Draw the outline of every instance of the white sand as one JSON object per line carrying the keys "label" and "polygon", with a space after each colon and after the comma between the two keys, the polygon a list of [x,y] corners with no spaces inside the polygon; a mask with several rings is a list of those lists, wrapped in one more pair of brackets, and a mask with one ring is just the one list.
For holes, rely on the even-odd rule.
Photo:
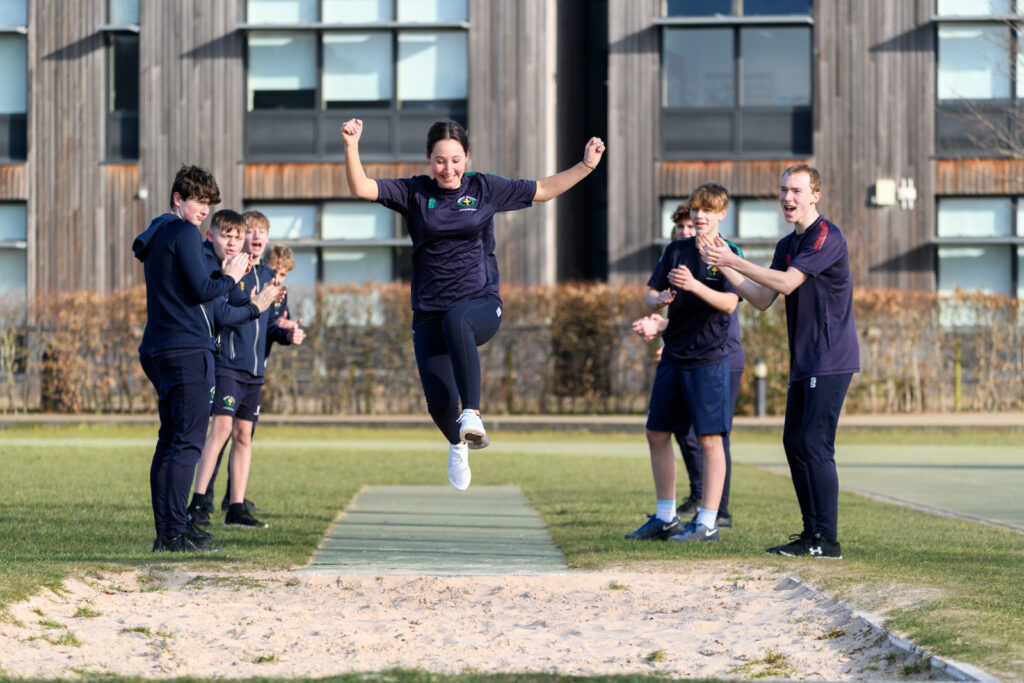
{"label": "white sand", "polygon": [[[246,572],[192,573],[159,566],[140,572],[113,573],[68,580],[59,593],[45,592],[10,608],[13,620],[0,622],[0,676],[73,678],[87,673],[150,677],[269,677],[318,676],[403,667],[438,672],[554,672],[565,674],[647,673],[670,676],[750,678],[763,670],[766,651],[780,652],[785,676],[796,679],[906,679],[903,666],[914,663],[852,617],[849,610],[805,588],[794,588],[780,576],[745,575],[733,568],[712,574],[579,572],[543,577],[301,576],[286,572]],[[71,633],[80,645],[67,644]]]}

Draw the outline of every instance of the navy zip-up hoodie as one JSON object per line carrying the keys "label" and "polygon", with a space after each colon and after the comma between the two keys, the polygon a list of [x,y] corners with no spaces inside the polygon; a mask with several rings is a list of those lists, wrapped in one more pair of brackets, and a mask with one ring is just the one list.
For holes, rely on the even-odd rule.
{"label": "navy zip-up hoodie", "polygon": [[[215,335],[220,335],[225,327],[243,324],[259,317],[260,313],[258,308],[243,291],[240,287],[235,286],[228,293],[202,305],[212,319]],[[203,242],[204,253],[208,267],[218,271],[221,264],[213,249],[212,243],[208,240]]]}
{"label": "navy zip-up hoodie", "polygon": [[155,218],[147,229],[134,240],[132,249],[135,255],[144,265],[147,305],[147,320],[139,352],[150,356],[177,349],[214,349],[214,334],[213,323],[202,304],[227,293],[235,284],[232,278],[220,272],[219,267],[212,273],[203,254],[202,241],[197,227],[170,213]]}
{"label": "navy zip-up hoodie", "polygon": [[[221,332],[220,350],[216,361],[218,368],[227,368],[245,372],[257,378],[263,378],[266,364],[266,352],[269,321],[273,307],[270,307],[254,320],[234,326],[225,326]],[[274,277],[274,270],[264,265],[257,265],[240,280],[236,288],[247,298],[254,292],[259,292],[263,285],[271,282]]]}

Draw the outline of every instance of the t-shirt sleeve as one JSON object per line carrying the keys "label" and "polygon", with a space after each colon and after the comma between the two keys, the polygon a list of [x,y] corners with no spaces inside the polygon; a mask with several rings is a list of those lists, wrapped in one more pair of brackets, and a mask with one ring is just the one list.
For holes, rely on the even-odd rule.
{"label": "t-shirt sleeve", "polygon": [[531,206],[533,199],[536,194],[536,180],[513,180],[492,174],[485,174],[481,177],[486,181],[490,201],[496,212],[515,210]]}
{"label": "t-shirt sleeve", "polygon": [[413,179],[401,179],[379,178],[375,180],[378,190],[378,197],[376,202],[403,215],[406,215],[412,196]]}
{"label": "t-shirt sleeve", "polygon": [[770,265],[770,269],[782,271],[786,271],[788,269],[788,265],[786,262],[786,257],[788,246],[789,237],[788,236],[780,240],[776,245],[772,261]]}
{"label": "t-shirt sleeve", "polygon": [[667,279],[667,275],[671,266],[669,254],[671,248],[671,244],[662,254],[652,274],[647,283],[649,288],[659,291],[663,291],[669,287]]}
{"label": "t-shirt sleeve", "polygon": [[812,277],[816,276],[827,269],[843,257],[846,251],[846,243],[841,233],[834,229],[831,229],[823,223],[818,234],[813,240],[806,240],[792,260],[789,265]]}

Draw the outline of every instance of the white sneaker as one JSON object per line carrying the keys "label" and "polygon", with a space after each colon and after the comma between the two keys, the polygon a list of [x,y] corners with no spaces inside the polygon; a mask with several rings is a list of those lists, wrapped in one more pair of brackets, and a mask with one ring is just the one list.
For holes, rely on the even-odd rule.
{"label": "white sneaker", "polygon": [[466,442],[469,448],[475,450],[487,447],[490,443],[480,417],[474,410],[465,409],[457,420],[461,424],[460,431],[460,439]]}
{"label": "white sneaker", "polygon": [[465,490],[469,487],[471,479],[471,472],[468,463],[468,447],[464,442],[459,444],[450,444],[447,471],[448,480],[453,487],[458,490]]}

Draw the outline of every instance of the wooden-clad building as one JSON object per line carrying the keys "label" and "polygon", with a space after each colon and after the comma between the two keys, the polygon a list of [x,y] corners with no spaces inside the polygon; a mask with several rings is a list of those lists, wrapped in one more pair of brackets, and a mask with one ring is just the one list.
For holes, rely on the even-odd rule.
{"label": "wooden-clad building", "polygon": [[447,116],[469,124],[472,168],[513,177],[541,178],[576,162],[590,135],[604,136],[609,146],[603,168],[560,200],[499,217],[498,256],[505,282],[543,284],[582,278],[643,285],[666,239],[672,207],[700,182],[720,182],[734,195],[725,229],[753,258],[766,260],[783,231],[775,195],[782,169],[807,160],[823,172],[822,213],[842,227],[851,243],[858,285],[949,292],[958,287],[1024,296],[1024,147],[1016,113],[1023,88],[1009,22],[1018,19],[1010,0],[702,0],[0,0],[0,289],[35,294],[82,289],[111,292],[140,283],[141,269],[130,255],[131,240],[151,217],[165,211],[171,179],[182,162],[208,167],[219,181],[225,208],[259,208],[271,217],[273,241],[290,245],[297,256],[293,285],[397,280],[409,277],[409,242],[399,219],[380,206],[352,200],[347,191],[338,126],[353,115],[366,122],[361,153],[371,175],[402,176],[425,172],[423,143],[429,122]]}

